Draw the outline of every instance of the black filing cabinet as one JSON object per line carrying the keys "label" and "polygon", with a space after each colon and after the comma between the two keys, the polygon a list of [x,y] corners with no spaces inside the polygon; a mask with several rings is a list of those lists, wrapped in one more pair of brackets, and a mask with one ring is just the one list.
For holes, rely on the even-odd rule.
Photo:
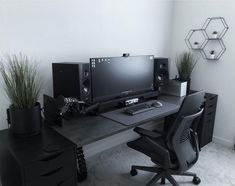
{"label": "black filing cabinet", "polygon": [[12,135],[8,130],[4,130],[0,131],[0,175],[2,183],[2,186],[75,186],[77,181],[76,156],[76,145],[65,138],[56,132],[49,128],[44,127],[40,135],[35,136],[27,138],[18,138]]}
{"label": "black filing cabinet", "polygon": [[209,93],[207,93],[205,94],[204,111],[198,125],[198,130],[197,130],[199,142],[200,149],[201,148],[203,147],[212,141],[213,137],[214,124],[215,120],[216,111],[218,95]]}

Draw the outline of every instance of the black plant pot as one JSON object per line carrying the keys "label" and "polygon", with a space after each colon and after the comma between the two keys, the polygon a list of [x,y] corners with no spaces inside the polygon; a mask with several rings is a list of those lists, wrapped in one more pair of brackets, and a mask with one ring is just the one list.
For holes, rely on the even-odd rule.
{"label": "black plant pot", "polygon": [[191,88],[191,78],[187,80],[187,95],[190,94]]}
{"label": "black plant pot", "polygon": [[9,121],[11,125],[10,126],[10,131],[15,135],[21,137],[27,137],[36,135],[40,133],[41,131],[41,123],[42,125],[41,116],[41,110],[40,105],[38,102],[33,108],[29,108],[23,109],[15,108],[12,104],[9,108]]}

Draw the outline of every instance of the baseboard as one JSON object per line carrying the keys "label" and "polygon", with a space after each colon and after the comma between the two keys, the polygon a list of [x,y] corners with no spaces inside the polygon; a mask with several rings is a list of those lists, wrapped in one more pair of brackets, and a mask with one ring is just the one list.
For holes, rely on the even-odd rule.
{"label": "baseboard", "polygon": [[223,145],[229,147],[233,147],[234,146],[234,142],[223,138],[217,136],[213,136],[213,142]]}
{"label": "baseboard", "polygon": [[[116,146],[127,142],[135,139],[139,137],[139,135],[134,132],[133,133],[133,129],[131,129],[121,133],[108,137],[102,140],[97,141],[91,144],[87,145],[83,147],[84,153],[86,157],[90,157],[103,151]],[[162,124],[164,120],[157,120],[159,121],[155,121],[147,123],[143,125],[140,126],[147,129],[153,129],[157,127],[162,127]]]}

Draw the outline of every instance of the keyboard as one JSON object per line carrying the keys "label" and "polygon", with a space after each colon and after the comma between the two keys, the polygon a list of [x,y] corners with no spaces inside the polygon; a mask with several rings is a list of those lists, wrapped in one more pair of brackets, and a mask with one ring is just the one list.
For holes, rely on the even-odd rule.
{"label": "keyboard", "polygon": [[128,114],[129,115],[134,115],[145,112],[149,111],[154,109],[155,108],[148,104],[138,104],[140,105],[135,105],[128,107],[124,108],[124,113]]}

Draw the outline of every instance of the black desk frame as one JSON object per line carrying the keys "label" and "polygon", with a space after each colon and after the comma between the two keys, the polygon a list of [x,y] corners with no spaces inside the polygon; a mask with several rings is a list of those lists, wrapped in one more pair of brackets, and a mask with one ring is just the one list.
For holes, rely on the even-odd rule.
{"label": "black desk frame", "polygon": [[87,171],[86,162],[84,154],[83,149],[82,147],[77,147],[77,161],[78,173],[77,177],[79,182],[85,180],[87,177]]}
{"label": "black desk frame", "polygon": [[69,139],[73,142],[77,144],[77,149],[78,177],[78,181],[82,181],[87,178],[87,171],[86,162],[83,150],[83,146],[91,143],[97,141],[133,128],[137,126],[142,125],[148,122],[161,119],[172,114],[177,113],[183,100],[183,97],[167,96],[159,96],[158,99],[160,101],[162,100],[171,104],[175,104],[175,108],[170,110],[166,110],[166,112],[156,116],[156,117],[152,118],[147,121],[142,122],[129,126],[125,126],[121,124],[111,120],[104,118],[100,116],[83,116],[73,121],[64,121],[63,127],[54,126],[53,129],[65,137]]}

